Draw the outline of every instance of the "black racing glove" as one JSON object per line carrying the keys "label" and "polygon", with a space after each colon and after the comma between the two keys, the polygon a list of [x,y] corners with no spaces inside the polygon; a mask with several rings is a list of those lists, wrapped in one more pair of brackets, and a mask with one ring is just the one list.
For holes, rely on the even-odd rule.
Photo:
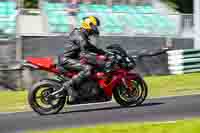
{"label": "black racing glove", "polygon": [[113,65],[114,65],[116,60],[115,57],[115,56],[112,52],[106,51],[106,54],[105,54],[108,59],[108,60],[105,65],[105,69],[104,67],[105,72],[111,72],[113,69]]}

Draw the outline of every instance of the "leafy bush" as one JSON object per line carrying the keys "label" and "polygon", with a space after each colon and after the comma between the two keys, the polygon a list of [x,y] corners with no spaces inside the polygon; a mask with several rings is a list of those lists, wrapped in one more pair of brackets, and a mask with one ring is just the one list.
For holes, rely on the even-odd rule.
{"label": "leafy bush", "polygon": [[24,8],[38,8],[38,0],[24,0]]}
{"label": "leafy bush", "polygon": [[182,13],[193,13],[193,1],[195,0],[163,0],[161,1],[165,2],[171,7]]}

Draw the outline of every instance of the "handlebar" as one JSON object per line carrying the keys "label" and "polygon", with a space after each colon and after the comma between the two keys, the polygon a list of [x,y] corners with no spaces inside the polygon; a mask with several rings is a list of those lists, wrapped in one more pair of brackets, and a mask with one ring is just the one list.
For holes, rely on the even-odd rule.
{"label": "handlebar", "polygon": [[165,53],[170,50],[172,49],[169,48],[164,48],[156,52],[146,53],[141,53],[137,55],[132,56],[132,58],[136,59],[144,57],[148,57],[157,56]]}
{"label": "handlebar", "polygon": [[[132,69],[133,68],[135,68],[136,64],[136,60],[140,59],[144,57],[148,57],[157,56],[165,53],[170,50],[172,49],[168,48],[163,48],[161,49],[157,49],[156,51],[152,52],[141,52],[137,55],[131,56],[127,54],[122,54],[126,56],[121,57],[123,58],[119,58],[117,58],[118,53],[117,55],[118,51],[120,56],[121,51],[120,53],[120,51],[116,50],[116,53],[112,51],[106,50],[105,49],[106,56],[114,57],[111,59],[112,63],[111,64],[119,63],[117,62],[120,61],[120,63],[124,64],[125,63],[121,63],[123,62],[125,62],[126,65],[125,66]],[[121,62],[121,59],[124,61]],[[127,65],[128,63],[128,67]]]}

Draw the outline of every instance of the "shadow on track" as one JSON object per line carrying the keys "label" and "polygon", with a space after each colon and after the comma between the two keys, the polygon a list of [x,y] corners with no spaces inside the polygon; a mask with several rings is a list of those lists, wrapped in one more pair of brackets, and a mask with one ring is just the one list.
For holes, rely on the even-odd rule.
{"label": "shadow on track", "polygon": [[87,112],[100,111],[111,110],[115,109],[115,110],[119,109],[132,108],[143,107],[154,106],[164,104],[163,102],[157,102],[151,103],[152,102],[148,103],[145,103],[141,105],[137,106],[133,106],[123,107],[118,105],[116,106],[106,107],[98,108],[98,107],[94,109],[84,109],[71,111],[61,112],[58,114],[62,114],[75,113],[80,113]]}

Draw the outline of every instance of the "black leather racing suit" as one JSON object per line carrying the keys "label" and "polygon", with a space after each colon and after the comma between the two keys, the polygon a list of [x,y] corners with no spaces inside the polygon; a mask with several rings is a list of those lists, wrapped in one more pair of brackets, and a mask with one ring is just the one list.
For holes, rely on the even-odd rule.
{"label": "black leather racing suit", "polygon": [[83,64],[81,64],[79,59],[80,55],[80,54],[84,53],[86,55],[90,55],[89,57],[93,60],[95,60],[96,56],[92,56],[92,55],[99,54],[105,54],[105,52],[103,50],[99,49],[90,43],[89,40],[87,31],[84,31],[84,29],[79,29],[75,28],[70,34],[68,39],[66,43],[65,49],[64,56],[60,64],[60,66],[62,66],[66,69],[71,69],[75,70],[80,71],[78,75],[74,77],[68,82],[69,84],[70,85],[79,84],[81,83],[83,79],[87,78],[91,73],[91,70],[92,66]]}

